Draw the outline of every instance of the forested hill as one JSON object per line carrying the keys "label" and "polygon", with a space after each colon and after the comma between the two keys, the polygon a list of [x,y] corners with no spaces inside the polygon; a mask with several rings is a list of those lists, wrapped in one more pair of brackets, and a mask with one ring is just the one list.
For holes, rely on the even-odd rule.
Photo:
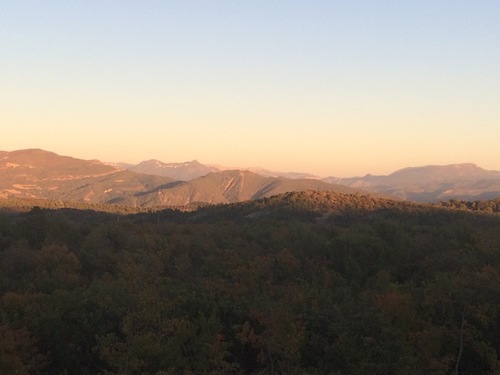
{"label": "forested hill", "polygon": [[183,212],[178,210],[144,211],[128,215],[70,208],[51,209],[36,207],[30,210],[0,209],[0,374],[354,374],[490,374],[499,372],[500,344],[500,217],[494,213],[469,211],[483,207],[495,208],[494,203],[449,202],[448,208],[387,200],[363,195],[308,191],[281,195],[252,202],[205,207]]}
{"label": "forested hill", "polygon": [[211,216],[218,215],[222,212],[235,213],[239,215],[249,215],[252,211],[256,216],[267,215],[270,211],[287,212],[291,210],[295,216],[301,211],[313,215],[338,213],[347,213],[386,210],[390,208],[406,211],[413,210],[427,210],[431,207],[485,213],[500,213],[500,199],[467,201],[455,199],[438,202],[434,204],[417,203],[409,201],[401,201],[374,195],[358,193],[344,193],[332,191],[324,191],[306,190],[297,192],[288,192],[257,200],[226,204],[211,205],[203,202],[196,202],[186,205],[172,206],[168,208],[161,206],[144,207],[113,204],[66,201],[45,199],[27,198],[5,199],[0,198],[0,210],[9,210],[19,212],[25,212],[37,207],[54,210],[59,209],[91,210],[100,212],[126,214],[169,212],[175,211],[190,212],[198,211],[196,215]]}

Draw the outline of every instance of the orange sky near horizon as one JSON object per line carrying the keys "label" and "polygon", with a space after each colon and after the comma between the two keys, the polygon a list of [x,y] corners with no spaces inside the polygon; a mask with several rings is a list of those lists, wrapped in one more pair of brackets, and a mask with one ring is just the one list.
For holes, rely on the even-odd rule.
{"label": "orange sky near horizon", "polygon": [[410,3],[388,0],[383,7],[368,1],[336,2],[327,1],[251,2],[153,1],[139,4],[134,1],[63,3],[50,0],[42,4],[31,1],[6,3],[0,18],[1,77],[0,100],[0,150],[39,148],[79,158],[132,163],[154,158],[165,162],[181,162],[196,159],[203,163],[312,173],[321,176],[351,177],[367,174],[387,174],[404,167],[472,162],[486,169],[500,170],[500,105],[500,50],[496,46],[500,36],[500,4],[496,2],[471,3],[466,0]]}

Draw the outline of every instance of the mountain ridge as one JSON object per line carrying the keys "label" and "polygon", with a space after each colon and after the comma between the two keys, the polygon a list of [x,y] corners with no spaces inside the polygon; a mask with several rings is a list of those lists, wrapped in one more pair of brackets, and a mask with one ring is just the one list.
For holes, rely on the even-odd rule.
{"label": "mountain ridge", "polygon": [[150,160],[143,161],[138,164],[128,168],[130,170],[137,173],[148,174],[162,176],[184,181],[191,180],[205,175],[211,172],[221,171],[217,168],[205,165],[196,160],[180,163],[165,163],[156,159],[148,159]]}
{"label": "mountain ridge", "polygon": [[138,173],[148,174],[168,177],[184,181],[188,181],[208,174],[212,172],[220,172],[230,170],[243,170],[255,173],[265,177],[282,177],[290,179],[321,179],[320,177],[309,173],[301,172],[287,172],[275,171],[259,167],[250,167],[246,168],[234,167],[228,167],[217,165],[204,164],[195,159],[190,161],[173,163],[166,163],[157,159],[150,159],[141,162],[135,165],[128,165],[121,163],[110,163],[113,165],[122,167]]}
{"label": "mountain ridge", "polygon": [[[211,204],[230,203],[261,198],[284,192],[313,189],[320,190],[336,190],[342,192],[358,192],[359,189],[330,184],[326,182],[312,179],[288,179],[281,177],[266,177],[247,171],[238,170],[224,171],[213,171],[203,176],[187,181],[176,180],[169,177],[138,173],[128,170],[114,167],[96,160],[81,160],[38,149],[30,149],[0,153],[0,198],[48,199],[127,205],[134,207],[183,206],[195,203],[206,203]],[[179,167],[202,164],[196,161],[175,164]],[[161,162],[152,159],[149,164],[162,167]],[[172,164],[165,167],[175,169]]]}
{"label": "mountain ridge", "polygon": [[[307,174],[293,173],[296,178],[262,175],[244,169],[220,170],[216,167],[204,165],[196,160],[180,163],[166,163],[153,159],[142,162],[143,171],[148,168],[150,173],[141,173],[115,166],[95,160],[83,160],[38,149],[0,151],[0,198],[39,198],[117,204],[146,207],[161,206],[183,206],[198,203],[210,204],[231,203],[268,197],[272,195],[293,191],[316,190],[321,191],[330,190],[346,193],[372,194],[419,202],[446,201],[450,199],[478,200],[500,198],[500,172],[486,170],[472,163],[421,166],[403,168],[385,176],[380,176],[368,174],[362,177],[343,178],[329,177],[321,180],[312,178]],[[178,172],[184,179],[159,175],[158,170]]]}
{"label": "mountain ridge", "polygon": [[416,167],[409,167],[398,170],[388,175],[366,175],[362,177],[343,178],[327,177],[322,181],[341,184],[352,187],[358,187],[374,192],[392,195],[405,199],[421,202],[429,202],[456,198],[471,199],[491,199],[500,196],[500,171],[488,170],[482,168],[473,163],[458,163],[460,164],[437,165],[431,165]]}
{"label": "mountain ridge", "polygon": [[113,167],[96,160],[84,160],[56,154],[52,152],[36,149],[27,149],[0,153],[0,197],[5,198],[42,198],[62,200],[94,202],[110,202],[123,196],[130,195],[138,191],[144,191],[161,184],[166,184],[174,180],[164,177],[141,175],[126,170]]}

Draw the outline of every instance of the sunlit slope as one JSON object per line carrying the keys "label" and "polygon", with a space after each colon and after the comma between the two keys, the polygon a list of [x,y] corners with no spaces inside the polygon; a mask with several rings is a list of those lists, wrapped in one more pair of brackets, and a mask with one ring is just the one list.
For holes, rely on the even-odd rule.
{"label": "sunlit slope", "polygon": [[310,179],[291,179],[272,177],[265,177],[248,171],[232,170],[214,173],[186,182],[171,185],[145,195],[140,199],[140,204],[174,206],[186,205],[191,203],[202,202],[213,204],[222,203],[231,203],[262,198],[278,194],[292,191],[315,190],[323,191],[330,190],[347,193],[359,191],[359,189],[351,188],[345,186],[330,184],[322,181]]}
{"label": "sunlit slope", "polygon": [[134,195],[173,182],[171,178],[137,174],[126,170],[118,169],[95,160],[82,160],[56,154],[41,150],[22,150],[11,152],[4,152],[0,154],[0,198],[31,198],[89,202],[96,203],[112,203],[122,201],[126,199],[131,203],[135,202]]}
{"label": "sunlit slope", "polygon": [[41,150],[22,150],[0,153],[0,198],[15,198],[46,199],[63,201],[116,204],[145,207],[170,206],[183,206],[195,203],[215,204],[222,203],[231,203],[257,199],[291,191],[315,190],[322,191],[330,190],[347,193],[356,192],[361,189],[337,185],[314,179],[289,179],[282,177],[266,177],[248,171],[232,170],[220,172],[213,172],[189,181],[178,181],[171,178],[148,174],[142,174],[123,169],[116,168],[96,160],[81,160]]}

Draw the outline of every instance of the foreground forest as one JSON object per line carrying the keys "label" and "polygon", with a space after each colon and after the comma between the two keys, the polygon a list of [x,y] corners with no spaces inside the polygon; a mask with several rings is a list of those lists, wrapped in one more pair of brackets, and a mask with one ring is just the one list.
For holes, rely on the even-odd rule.
{"label": "foreground forest", "polygon": [[497,213],[500,201],[472,202],[451,201],[434,207],[365,196],[313,191],[283,195],[252,202],[201,208],[189,211],[167,210],[124,214],[123,209],[109,214],[91,209],[12,207],[0,211],[0,374],[496,374],[500,373],[500,217]]}

